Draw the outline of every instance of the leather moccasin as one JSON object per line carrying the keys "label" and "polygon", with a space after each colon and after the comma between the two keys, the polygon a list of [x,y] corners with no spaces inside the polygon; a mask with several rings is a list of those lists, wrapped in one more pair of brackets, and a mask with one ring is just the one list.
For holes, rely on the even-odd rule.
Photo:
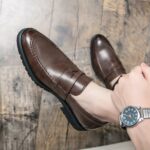
{"label": "leather moccasin", "polygon": [[91,81],[92,79],[87,76],[66,56],[64,54],[54,43],[45,36],[36,30],[31,28],[21,30],[17,37],[17,43],[19,52],[23,63],[29,75],[35,83],[41,87],[57,96],[62,104],[62,108],[61,109],[69,121],[75,129],[80,130],[86,130],[93,129],[97,128],[101,126],[106,123],[101,121],[94,117],[83,109],[75,100],[72,95],[76,96],[82,93],[82,92],[87,86]]}

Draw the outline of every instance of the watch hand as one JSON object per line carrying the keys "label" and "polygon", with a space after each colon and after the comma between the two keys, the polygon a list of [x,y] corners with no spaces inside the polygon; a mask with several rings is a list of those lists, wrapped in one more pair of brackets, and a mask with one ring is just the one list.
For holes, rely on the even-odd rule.
{"label": "watch hand", "polygon": [[128,115],[124,114],[122,115],[125,116],[130,117]]}
{"label": "watch hand", "polygon": [[131,119],[133,117],[130,115],[123,114],[125,115],[123,116],[127,116],[127,118]]}

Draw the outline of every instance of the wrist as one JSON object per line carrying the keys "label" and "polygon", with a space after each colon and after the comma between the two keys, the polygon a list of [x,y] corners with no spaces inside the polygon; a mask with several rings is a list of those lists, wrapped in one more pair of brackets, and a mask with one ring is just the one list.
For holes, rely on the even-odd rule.
{"label": "wrist", "polygon": [[146,119],[141,122],[139,122],[136,126],[129,128],[127,128],[127,130],[128,134],[131,139],[137,150],[141,150],[142,149],[147,150],[150,146],[150,140],[149,142],[150,137],[149,133],[150,129],[150,120],[148,119]]}

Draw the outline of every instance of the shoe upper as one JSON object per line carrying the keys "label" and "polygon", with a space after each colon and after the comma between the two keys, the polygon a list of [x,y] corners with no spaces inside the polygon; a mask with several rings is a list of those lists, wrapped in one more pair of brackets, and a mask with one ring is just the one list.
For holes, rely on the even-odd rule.
{"label": "shoe upper", "polygon": [[73,87],[72,94],[75,95],[79,95],[91,80],[90,78],[86,77],[86,79],[78,84],[76,83],[76,89],[75,87],[73,88],[74,83],[82,76],[84,75],[84,73],[80,71],[76,65],[74,65],[70,59],[64,55],[55,44],[42,34],[37,31],[33,29],[29,29],[25,31],[24,32],[22,36],[22,45],[25,52],[25,54],[34,73],[39,80],[48,87],[51,88],[57,92],[61,97],[65,99],[70,92]]}
{"label": "shoe upper", "polygon": [[121,62],[115,53],[114,49],[113,48],[107,39],[102,35],[98,35],[100,34],[94,36],[91,42],[91,59],[93,68],[97,76],[104,81],[105,85],[109,88],[112,89],[112,85],[111,87],[110,82],[118,76],[125,73],[125,70]]}
{"label": "shoe upper", "polygon": [[67,102],[67,103],[74,113],[81,124],[85,129],[90,129],[98,127],[104,124],[104,123],[93,117],[87,112],[83,109],[80,106],[73,98],[72,95],[77,95],[81,94],[85,87],[90,83],[92,79],[88,77],[81,71],[79,69],[69,58],[65,56],[63,52],[50,40],[45,36],[39,32],[33,29],[27,29],[23,32],[22,37],[22,47],[29,65],[32,71],[38,80],[39,81],[45,86],[49,89],[53,91],[56,95],[62,99]]}

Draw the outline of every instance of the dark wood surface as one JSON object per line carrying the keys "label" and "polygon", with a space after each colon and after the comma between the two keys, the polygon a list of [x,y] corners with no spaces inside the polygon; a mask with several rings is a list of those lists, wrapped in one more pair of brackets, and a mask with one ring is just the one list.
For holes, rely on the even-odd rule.
{"label": "dark wood surface", "polygon": [[143,61],[150,63],[150,2],[147,0],[43,0],[0,0],[0,107],[0,150],[73,150],[109,144],[128,140],[127,134],[118,127],[111,125],[107,125],[102,128],[93,131],[83,132],[75,131],[67,121],[60,109],[61,105],[57,99],[51,94],[36,86],[28,76],[23,66],[18,53],[16,43],[16,38],[17,34],[22,28],[31,27],[35,28],[44,34],[57,44],[68,57],[74,62],[86,73],[93,78],[98,84],[103,85],[96,77],[91,67],[90,57],[89,53],[90,41],[93,35],[100,33],[105,35],[109,39],[116,51],[128,72],[135,66],[140,64]]}

